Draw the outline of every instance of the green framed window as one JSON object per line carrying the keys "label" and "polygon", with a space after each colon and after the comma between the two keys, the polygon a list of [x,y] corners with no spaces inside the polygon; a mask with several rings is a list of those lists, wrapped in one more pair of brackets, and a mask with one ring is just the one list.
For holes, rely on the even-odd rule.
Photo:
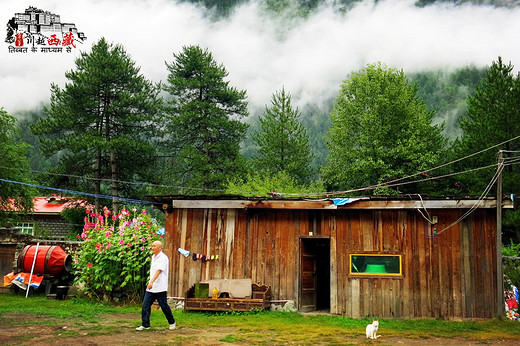
{"label": "green framed window", "polygon": [[402,259],[401,255],[387,254],[350,254],[350,266],[349,275],[374,275],[378,276],[382,275],[387,276],[402,276]]}
{"label": "green framed window", "polygon": [[23,222],[15,224],[17,225],[14,226],[19,229],[21,233],[23,233],[33,235],[34,233],[34,223]]}

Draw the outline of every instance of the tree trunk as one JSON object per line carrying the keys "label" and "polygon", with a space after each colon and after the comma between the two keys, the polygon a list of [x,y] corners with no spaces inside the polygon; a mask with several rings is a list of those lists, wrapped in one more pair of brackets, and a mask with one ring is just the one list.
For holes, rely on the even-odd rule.
{"label": "tree trunk", "polygon": [[96,211],[100,211],[100,204],[99,197],[101,193],[101,160],[101,150],[99,149],[97,151],[96,166],[96,170],[95,191],[95,209]]}
{"label": "tree trunk", "polygon": [[112,180],[111,187],[112,192],[111,195],[113,196],[112,203],[112,209],[113,215],[117,215],[118,213],[118,183],[117,164],[116,155],[114,150],[112,149],[110,152],[111,175]]}

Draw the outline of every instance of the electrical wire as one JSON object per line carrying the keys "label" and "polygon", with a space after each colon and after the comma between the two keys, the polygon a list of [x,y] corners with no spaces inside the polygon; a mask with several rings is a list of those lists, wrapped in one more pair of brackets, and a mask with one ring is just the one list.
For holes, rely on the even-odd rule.
{"label": "electrical wire", "polygon": [[[487,151],[502,145],[506,143],[520,138],[520,136],[517,136],[482,150],[476,152],[463,157],[430,169],[421,171],[414,174],[392,180],[385,182],[364,187],[341,191],[305,193],[292,193],[276,192],[281,195],[306,197],[304,196],[324,196],[328,197],[343,194],[372,190],[379,188],[390,187],[397,187],[416,183],[429,181],[472,172],[493,167],[498,164],[494,164],[463,171],[412,181],[397,183],[397,182],[430,172],[456,163]],[[123,184],[139,185],[144,186],[168,188],[173,188],[179,190],[185,190],[200,191],[242,194],[261,194],[265,192],[239,191],[233,191],[222,189],[212,189],[170,185],[149,183],[145,182],[132,182],[119,180],[99,178],[93,178],[82,176],[67,174],[62,174],[26,169],[7,167],[0,166],[1,169],[15,169],[23,171],[28,171],[52,175],[79,178],[87,180],[101,181],[111,183],[115,182]],[[520,158],[512,158],[505,164],[509,165],[520,161]],[[58,190],[60,189],[47,187],[41,187],[49,189]]]}
{"label": "electrical wire", "polygon": [[440,235],[441,233],[459,223],[468,216],[475,210],[476,210],[483,200],[487,195],[497,180],[500,174],[502,173],[503,169],[503,165],[499,165],[493,177],[482,194],[478,198],[476,203],[458,219],[452,223],[436,233],[436,235]]}
{"label": "electrical wire", "polygon": [[59,189],[51,187],[40,185],[21,182],[4,179],[0,178],[0,181],[17,184],[29,186],[38,188],[64,192],[75,195],[81,195],[106,199],[122,201],[131,203],[146,204],[160,205],[161,203],[154,202],[120,197],[104,195],[102,194],[97,194],[72,190],[64,189]]}
{"label": "electrical wire", "polygon": [[[414,174],[392,180],[384,183],[385,184],[373,185],[365,188],[368,189],[374,189],[380,187],[387,187],[386,184],[391,184],[403,180],[427,173],[456,163],[464,160],[474,156],[490,150],[500,146],[504,144],[515,140],[520,138],[520,135],[507,140],[492,146],[481,150],[463,157],[427,170],[421,171]],[[330,192],[326,194],[330,195],[334,195],[338,194],[349,193],[350,191],[345,192],[343,191],[336,192]],[[353,192],[358,191],[362,191],[356,188]],[[392,186],[397,186],[395,185],[389,185]]]}

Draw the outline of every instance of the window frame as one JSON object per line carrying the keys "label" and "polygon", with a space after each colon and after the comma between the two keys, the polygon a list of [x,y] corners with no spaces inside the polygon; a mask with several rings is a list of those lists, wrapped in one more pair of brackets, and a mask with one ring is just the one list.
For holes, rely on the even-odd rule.
{"label": "window frame", "polygon": [[21,233],[25,234],[34,235],[34,228],[35,224],[34,222],[30,222],[24,221],[26,222],[19,222],[15,224],[15,228],[17,228],[19,229]]}
{"label": "window frame", "polygon": [[[402,254],[388,253],[368,253],[358,252],[349,254],[349,270],[348,272],[349,276],[356,276],[354,277],[365,276],[373,277],[375,276],[380,277],[380,276],[397,278],[403,276],[403,267]],[[394,257],[398,258],[399,262],[399,273],[377,273],[357,272],[353,272],[353,266],[352,257],[354,256],[377,257]]]}

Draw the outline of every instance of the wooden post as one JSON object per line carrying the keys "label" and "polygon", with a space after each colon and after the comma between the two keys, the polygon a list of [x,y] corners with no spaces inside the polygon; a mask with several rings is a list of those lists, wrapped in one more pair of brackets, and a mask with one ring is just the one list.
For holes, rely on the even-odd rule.
{"label": "wooden post", "polygon": [[502,255],[501,251],[502,245],[502,182],[503,156],[503,152],[501,149],[498,154],[498,160],[497,171],[498,175],[497,180],[497,196],[496,201],[497,205],[496,226],[496,230],[497,234],[496,238],[497,263],[497,317],[500,318],[504,317],[505,311],[504,301],[503,282],[503,278]]}

